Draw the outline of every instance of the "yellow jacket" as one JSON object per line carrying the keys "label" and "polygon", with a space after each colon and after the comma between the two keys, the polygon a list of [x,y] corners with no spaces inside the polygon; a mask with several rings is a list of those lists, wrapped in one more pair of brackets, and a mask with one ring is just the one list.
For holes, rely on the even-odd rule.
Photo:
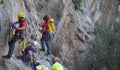
{"label": "yellow jacket", "polygon": [[56,62],[52,65],[52,70],[63,70],[63,67],[60,63]]}

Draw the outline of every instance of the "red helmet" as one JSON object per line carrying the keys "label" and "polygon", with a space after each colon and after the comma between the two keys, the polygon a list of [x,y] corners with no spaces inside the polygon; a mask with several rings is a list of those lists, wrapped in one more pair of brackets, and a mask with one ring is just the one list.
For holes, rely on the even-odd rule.
{"label": "red helmet", "polygon": [[59,61],[59,58],[56,56],[54,56],[53,59],[53,61]]}
{"label": "red helmet", "polygon": [[44,16],[47,20],[51,18],[50,15],[47,14]]}

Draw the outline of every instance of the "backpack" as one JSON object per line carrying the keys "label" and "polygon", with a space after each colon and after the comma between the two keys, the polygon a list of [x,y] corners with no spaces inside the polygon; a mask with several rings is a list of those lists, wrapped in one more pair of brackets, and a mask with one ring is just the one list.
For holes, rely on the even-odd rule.
{"label": "backpack", "polygon": [[22,45],[21,51],[24,52],[27,47],[31,46],[35,51],[39,50],[38,46],[33,46],[33,44],[29,42],[24,41],[23,40]]}
{"label": "backpack", "polygon": [[13,37],[14,33],[14,29],[10,26],[8,37],[9,37],[8,41],[11,41]]}
{"label": "backpack", "polygon": [[24,49],[30,46],[32,46],[32,44],[28,42],[24,41],[23,40],[22,45],[21,51],[24,52],[26,50]]}
{"label": "backpack", "polygon": [[54,33],[56,31],[54,23],[54,20],[53,19],[49,19],[48,22],[48,29],[49,33]]}

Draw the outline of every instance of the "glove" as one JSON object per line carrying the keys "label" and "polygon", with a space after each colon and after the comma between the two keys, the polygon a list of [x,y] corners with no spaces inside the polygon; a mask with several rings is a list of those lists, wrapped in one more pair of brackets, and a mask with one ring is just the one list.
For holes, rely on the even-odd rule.
{"label": "glove", "polygon": [[13,24],[11,25],[13,29],[16,29],[17,28],[15,24]]}
{"label": "glove", "polygon": [[55,33],[55,32],[52,33],[54,37]]}
{"label": "glove", "polygon": [[49,32],[50,35],[52,35],[52,32]]}
{"label": "glove", "polygon": [[52,32],[53,35],[55,35],[55,32]]}

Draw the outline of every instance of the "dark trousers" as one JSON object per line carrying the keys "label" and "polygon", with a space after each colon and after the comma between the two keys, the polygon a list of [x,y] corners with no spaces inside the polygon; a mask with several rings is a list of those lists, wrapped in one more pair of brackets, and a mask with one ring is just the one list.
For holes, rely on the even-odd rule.
{"label": "dark trousers", "polygon": [[[8,42],[9,49],[8,54],[9,57],[11,57],[14,51],[15,44],[17,40],[18,39],[19,39],[23,33],[20,33],[16,32],[11,41]],[[18,36],[18,34],[19,34],[19,35]],[[21,38],[21,40],[22,40],[22,39]],[[19,37],[19,38],[18,38],[18,37]]]}
{"label": "dark trousers", "polygon": [[51,38],[50,34],[46,33],[48,34],[44,34],[44,32],[41,39],[42,50],[45,50],[45,45],[47,48],[47,53],[50,53],[51,55],[51,51],[50,47],[51,43],[49,42],[51,42]]}
{"label": "dark trousers", "polygon": [[17,41],[17,37],[16,34],[15,34],[12,39],[12,40],[8,42],[9,47],[8,56],[10,56],[11,57],[13,53],[16,41]]}
{"label": "dark trousers", "polygon": [[24,52],[23,54],[23,58],[22,56],[23,62],[29,62],[30,60],[29,56],[27,54],[26,56]]}

